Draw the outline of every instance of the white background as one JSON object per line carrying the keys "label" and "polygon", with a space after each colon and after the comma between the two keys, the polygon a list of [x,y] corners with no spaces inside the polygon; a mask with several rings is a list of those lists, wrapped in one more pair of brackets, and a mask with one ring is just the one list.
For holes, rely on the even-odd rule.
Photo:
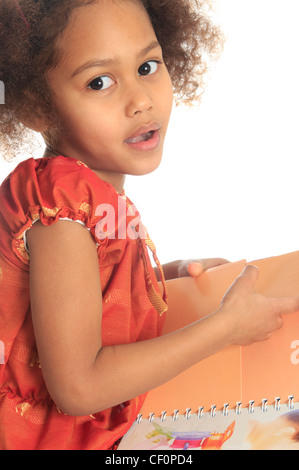
{"label": "white background", "polygon": [[[297,210],[299,191],[298,187],[299,145],[298,141],[299,85],[299,0],[218,0],[216,4],[217,21],[222,27],[227,38],[224,53],[211,72],[208,86],[200,106],[194,109],[174,108],[166,142],[163,162],[157,171],[145,177],[127,177],[126,193],[135,203],[157,247],[159,257],[162,262],[180,258],[191,258],[224,257],[232,261],[245,258],[249,261],[259,258],[282,254],[299,249],[299,226]],[[16,165],[0,162],[0,181]],[[41,156],[41,149],[36,156]]]}

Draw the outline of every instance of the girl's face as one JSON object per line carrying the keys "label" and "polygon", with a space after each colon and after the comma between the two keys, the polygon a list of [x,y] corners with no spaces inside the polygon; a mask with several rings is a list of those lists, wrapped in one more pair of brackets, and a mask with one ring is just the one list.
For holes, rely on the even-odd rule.
{"label": "girl's face", "polygon": [[48,73],[49,85],[53,95],[54,104],[61,118],[63,128],[58,131],[55,150],[61,154],[81,160],[97,173],[103,179],[113,184],[118,190],[122,189],[125,174],[141,175],[151,172],[157,168],[161,160],[164,140],[173,102],[172,86],[170,78],[163,61],[162,52],[149,18],[143,6],[133,0],[101,0],[96,3],[75,9],[69,23],[58,44],[62,57],[59,65]]}

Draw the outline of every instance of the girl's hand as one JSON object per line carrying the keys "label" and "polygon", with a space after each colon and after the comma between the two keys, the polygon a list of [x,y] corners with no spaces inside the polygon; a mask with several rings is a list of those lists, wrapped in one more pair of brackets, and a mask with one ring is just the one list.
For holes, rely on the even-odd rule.
{"label": "girl's hand", "polygon": [[229,262],[228,260],[221,258],[212,258],[208,259],[190,260],[183,262],[179,272],[179,277],[187,276],[196,277],[200,275],[205,271],[211,268],[225,264]]}
{"label": "girl's hand", "polygon": [[259,274],[258,268],[249,264],[228,290],[223,299],[218,313],[226,314],[226,326],[230,330],[231,338],[231,344],[242,345],[247,345],[257,341],[261,341],[269,338],[274,331],[282,327],[283,323],[282,315],[299,311],[299,297],[287,298],[268,298],[255,292],[254,286]]}
{"label": "girl's hand", "polygon": [[[224,259],[220,258],[213,258],[209,259],[189,260],[181,260],[173,261],[169,263],[163,265],[163,269],[166,280],[174,279],[189,276],[196,277],[202,274],[206,270],[210,268],[218,266],[222,264],[228,263],[228,261]],[[157,268],[155,268],[156,276],[159,281],[159,274]]]}

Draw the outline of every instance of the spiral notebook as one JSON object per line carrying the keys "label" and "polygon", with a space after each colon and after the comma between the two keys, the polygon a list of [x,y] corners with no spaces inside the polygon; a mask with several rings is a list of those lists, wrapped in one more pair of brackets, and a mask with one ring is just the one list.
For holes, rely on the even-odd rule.
{"label": "spiral notebook", "polygon": [[[270,428],[274,429],[274,422],[280,416],[284,416],[291,412],[298,417],[297,431],[299,437],[299,410],[296,414],[299,398],[299,312],[285,316],[283,328],[274,332],[269,340],[246,346],[231,346],[216,354],[198,363],[163,385],[149,392],[137,421],[121,443],[120,449],[139,448],[191,448],[245,448],[249,445],[244,436],[254,413],[255,422],[259,415],[260,422],[271,422]],[[195,280],[189,277],[168,281],[169,308],[163,334],[183,327],[209,314],[217,309],[226,291],[245,266],[247,261],[242,260],[210,269]],[[250,263],[259,267],[260,273],[256,286],[256,291],[271,297],[299,296],[299,251],[288,254],[254,261]]]}

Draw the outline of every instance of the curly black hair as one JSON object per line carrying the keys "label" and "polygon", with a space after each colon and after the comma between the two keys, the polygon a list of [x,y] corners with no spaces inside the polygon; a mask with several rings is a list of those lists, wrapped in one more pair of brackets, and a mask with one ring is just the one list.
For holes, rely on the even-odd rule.
{"label": "curly black hair", "polygon": [[[50,89],[47,84],[46,72],[59,63],[59,51],[57,47],[57,41],[67,25],[73,9],[99,0],[0,0],[0,79],[5,86],[5,104],[0,104],[0,149],[5,158],[9,159],[21,152],[29,132],[24,123],[32,121],[32,117],[37,116],[43,118],[54,136],[58,118],[52,105]],[[220,52],[223,42],[221,31],[212,21],[208,13],[210,4],[210,0],[133,0],[142,3],[147,11],[163,51],[163,57],[171,78],[177,103],[190,103],[200,95],[203,89],[203,78],[206,72],[208,59]]]}

